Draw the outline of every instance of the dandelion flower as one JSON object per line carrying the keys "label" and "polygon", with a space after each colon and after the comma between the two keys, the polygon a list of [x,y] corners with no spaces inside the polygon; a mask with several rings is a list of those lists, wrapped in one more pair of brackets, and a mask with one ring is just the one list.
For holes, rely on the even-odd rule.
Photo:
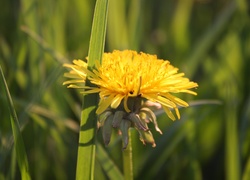
{"label": "dandelion flower", "polygon": [[[143,143],[148,142],[155,146],[155,143],[152,134],[149,130],[147,124],[149,122],[153,122],[157,131],[161,133],[160,129],[158,127],[155,115],[144,100],[148,100],[151,102],[160,104],[170,119],[174,120],[176,119],[171,110],[173,109],[178,119],[180,119],[180,115],[178,107],[189,107],[188,103],[175,96],[176,93],[188,93],[196,96],[196,93],[190,89],[198,87],[198,84],[184,77],[184,73],[178,73],[178,68],[171,65],[169,61],[160,59],[157,59],[157,56],[144,53],[139,53],[129,50],[120,51],[116,50],[111,53],[103,53],[102,64],[96,63],[96,68],[92,70],[87,69],[87,63],[81,60],[74,60],[72,64],[64,64],[64,66],[71,69],[69,73],[65,73],[66,78],[67,77],[71,79],[62,83],[70,88],[81,88],[83,94],[95,93],[99,93],[100,99],[98,107],[96,112],[99,116],[102,127],[109,130],[103,130],[103,136],[105,144],[108,144],[110,139],[112,127],[119,128],[122,132],[124,144],[124,148],[126,148],[128,140],[127,132],[130,127],[135,127],[138,131],[141,139]],[[85,86],[86,77],[94,86]]]}

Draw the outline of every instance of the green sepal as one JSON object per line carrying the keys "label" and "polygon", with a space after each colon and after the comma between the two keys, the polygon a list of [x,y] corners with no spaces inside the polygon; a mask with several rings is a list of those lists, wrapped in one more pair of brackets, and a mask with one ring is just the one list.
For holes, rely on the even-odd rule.
{"label": "green sepal", "polygon": [[112,124],[114,115],[112,114],[109,116],[108,116],[104,123],[103,127],[102,128],[102,134],[105,146],[106,144],[106,147],[109,143],[111,138],[112,132],[112,127],[113,129]]}
{"label": "green sepal", "polygon": [[123,149],[126,149],[127,146],[129,141],[129,136],[128,132],[130,127],[131,127],[131,122],[129,120],[123,119],[120,124],[120,129],[122,133],[123,147]]}
{"label": "green sepal", "polygon": [[145,123],[143,123],[138,114],[132,113],[130,113],[128,117],[128,119],[132,121],[134,123],[135,127],[141,130],[146,131],[149,129],[145,126]]}
{"label": "green sepal", "polygon": [[115,128],[121,127],[120,126],[120,124],[122,120],[126,114],[126,112],[122,111],[116,111],[114,115],[112,126]]}

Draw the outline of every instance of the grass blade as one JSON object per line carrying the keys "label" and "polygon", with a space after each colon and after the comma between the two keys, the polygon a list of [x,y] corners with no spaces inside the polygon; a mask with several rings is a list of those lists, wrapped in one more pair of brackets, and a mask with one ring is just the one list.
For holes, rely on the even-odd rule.
{"label": "grass blade", "polygon": [[106,31],[107,18],[108,10],[108,0],[97,0],[94,14],[92,29],[91,34],[89,50],[88,54],[89,62],[88,60],[88,65],[90,69],[94,67],[95,63],[96,59],[97,60],[101,63],[102,55],[104,50]]}
{"label": "grass blade", "polygon": [[3,73],[1,66],[0,65],[1,76],[1,80],[3,83],[3,85],[6,95],[11,116],[11,124],[13,133],[14,141],[14,146],[16,151],[17,159],[21,174],[22,179],[29,180],[30,178],[28,161],[22,136],[18,120],[14,107],[12,99]]}
{"label": "grass blade", "polygon": [[208,49],[210,49],[215,42],[216,44],[216,40],[220,34],[227,26],[226,25],[230,20],[233,14],[236,9],[236,6],[234,1],[232,1],[232,2],[228,4],[226,8],[221,13],[218,17],[214,24],[205,34],[197,44],[194,48],[195,49],[191,54],[187,61],[192,63],[187,67],[189,67],[189,71],[187,72],[187,76],[190,77],[192,77],[201,61],[203,56],[207,53]]}
{"label": "grass blade", "polygon": [[27,26],[21,26],[21,30],[27,34],[32,39],[45,51],[49,53],[54,59],[61,63],[67,63],[68,61],[68,59],[58,52],[51,47],[42,37]]}
{"label": "grass blade", "polygon": [[109,10],[110,8],[108,19],[108,28],[107,35],[108,48],[111,50],[116,49],[120,49],[120,50],[129,48],[129,42],[127,25],[126,12],[126,1],[122,0],[116,1],[118,0],[110,0]]}
{"label": "grass blade", "polygon": [[245,169],[242,176],[242,180],[246,180],[250,179],[250,156],[247,161]]}
{"label": "grass blade", "polygon": [[105,150],[101,145],[99,142],[97,145],[97,158],[100,163],[107,174],[107,175],[109,178],[110,179],[117,179],[121,180],[124,179],[124,178],[122,174],[116,165],[115,162],[113,162]]}
{"label": "grass blade", "polygon": [[[94,174],[95,152],[96,147],[95,143],[96,123],[97,116],[96,118],[95,110],[98,103],[98,98],[97,94],[90,94],[83,97],[83,108],[81,118],[79,138],[78,154],[77,165],[76,179],[94,179]],[[93,21],[90,43],[88,58],[88,68],[93,69],[95,65],[95,61],[97,60],[101,63],[102,56],[104,48],[106,29],[108,5],[108,0],[97,0],[96,3]],[[91,85],[87,80],[86,85]]]}
{"label": "grass blade", "polygon": [[227,88],[225,92],[226,98],[225,113],[225,123],[226,131],[225,133],[226,137],[225,142],[226,142],[225,146],[226,146],[225,158],[226,178],[229,180],[236,180],[240,179],[240,158],[239,145],[238,138],[237,117],[237,106],[235,102],[238,102],[235,100],[239,98],[237,96],[236,83],[232,82],[229,81],[227,84]]}

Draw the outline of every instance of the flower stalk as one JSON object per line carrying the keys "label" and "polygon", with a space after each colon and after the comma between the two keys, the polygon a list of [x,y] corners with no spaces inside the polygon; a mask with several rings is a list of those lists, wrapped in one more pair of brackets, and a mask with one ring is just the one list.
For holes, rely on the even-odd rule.
{"label": "flower stalk", "polygon": [[124,148],[123,155],[123,163],[124,179],[127,180],[132,180],[133,178],[133,154],[132,143],[131,134],[131,130],[126,131],[128,132],[128,140],[129,138],[128,146],[125,150]]}

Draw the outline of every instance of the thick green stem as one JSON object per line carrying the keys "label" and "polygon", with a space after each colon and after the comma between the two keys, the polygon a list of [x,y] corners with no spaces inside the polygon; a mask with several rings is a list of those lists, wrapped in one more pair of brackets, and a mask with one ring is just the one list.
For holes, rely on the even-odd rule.
{"label": "thick green stem", "polygon": [[132,180],[133,178],[133,166],[132,149],[132,144],[131,131],[129,128],[128,132],[129,142],[127,147],[123,152],[123,163],[124,179],[127,180]]}

